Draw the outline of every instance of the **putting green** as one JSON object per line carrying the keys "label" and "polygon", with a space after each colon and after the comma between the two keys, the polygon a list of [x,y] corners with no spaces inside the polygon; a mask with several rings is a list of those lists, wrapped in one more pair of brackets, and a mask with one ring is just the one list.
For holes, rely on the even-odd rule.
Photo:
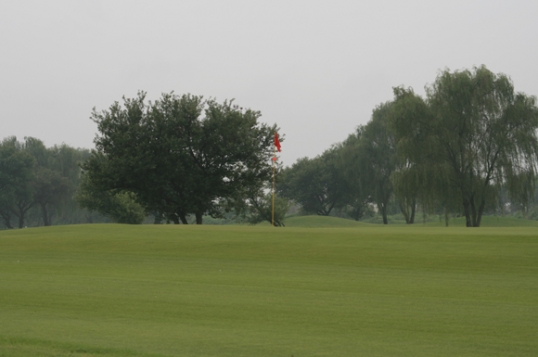
{"label": "putting green", "polygon": [[537,356],[538,349],[538,230],[530,227],[500,228],[389,227],[364,225],[352,228],[285,228],[230,226],[176,226],[80,225],[4,231],[0,232],[0,356],[397,356]]}

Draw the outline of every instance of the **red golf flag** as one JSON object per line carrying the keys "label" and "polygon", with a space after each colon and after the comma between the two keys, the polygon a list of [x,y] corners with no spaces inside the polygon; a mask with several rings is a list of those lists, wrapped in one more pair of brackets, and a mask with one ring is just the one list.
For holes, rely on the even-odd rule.
{"label": "red golf flag", "polygon": [[279,152],[281,152],[281,147],[279,139],[279,136],[277,132],[275,132],[274,137],[274,144],[278,151]]}

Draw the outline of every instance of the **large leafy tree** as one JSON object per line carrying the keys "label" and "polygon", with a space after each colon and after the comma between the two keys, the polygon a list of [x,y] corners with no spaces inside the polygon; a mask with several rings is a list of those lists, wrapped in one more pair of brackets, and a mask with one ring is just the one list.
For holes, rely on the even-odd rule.
{"label": "large leafy tree", "polygon": [[411,164],[420,167],[419,171],[435,173],[425,187],[434,196],[443,199],[457,194],[468,227],[480,226],[481,218],[488,204],[495,202],[501,185],[505,185],[513,197],[530,196],[534,189],[533,185],[520,185],[521,181],[534,183],[538,150],[538,110],[535,97],[515,92],[512,81],[505,75],[492,73],[484,66],[466,70],[451,72],[447,70],[440,73],[433,84],[427,88],[427,97],[425,101],[417,100],[411,90],[395,89],[395,102],[401,103],[401,110],[394,118],[393,124],[398,140],[399,149]]}
{"label": "large leafy tree", "polygon": [[446,223],[448,225],[449,212],[460,211],[457,191],[448,178],[449,176],[447,164],[439,161],[440,154],[437,139],[417,124],[431,122],[433,114],[429,105],[423,98],[415,94],[412,88],[394,87],[395,100],[391,104],[390,125],[395,137],[400,164],[399,169],[393,173],[392,179],[396,196],[399,202],[406,201],[410,197],[421,202],[424,211],[437,212],[443,211]]}
{"label": "large leafy tree", "polygon": [[96,148],[83,166],[92,185],[103,191],[122,192],[132,192],[147,211],[177,223],[187,223],[187,215],[194,214],[198,224],[202,224],[202,216],[206,213],[215,217],[220,215],[219,199],[237,196],[249,188],[260,188],[271,176],[270,158],[272,154],[272,138],[277,126],[269,126],[259,122],[260,112],[241,108],[228,101],[221,103],[211,100],[205,101],[202,97],[187,95],[163,94],[160,99],[152,103],[146,103],[145,93],[139,93],[138,97],[124,100],[123,104],[115,103],[107,110],[100,112],[94,111],[92,117],[98,125],[99,135],[95,140]]}

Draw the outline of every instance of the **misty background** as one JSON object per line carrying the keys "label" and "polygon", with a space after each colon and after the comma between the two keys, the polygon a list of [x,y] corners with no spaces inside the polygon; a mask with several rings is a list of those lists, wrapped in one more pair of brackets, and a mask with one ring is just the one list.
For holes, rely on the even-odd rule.
{"label": "misty background", "polygon": [[89,118],[93,107],[103,110],[123,96],[134,97],[139,90],[147,91],[149,99],[157,99],[163,92],[190,93],[222,101],[235,98],[235,104],[261,111],[263,122],[278,124],[285,137],[281,155],[284,165],[291,165],[299,157],[319,155],[334,143],[344,140],[358,125],[367,123],[375,106],[392,98],[392,86],[404,85],[423,95],[425,85],[433,82],[440,69],[467,69],[483,64],[496,73],[505,73],[512,78],[516,90],[532,95],[538,94],[538,21],[538,2],[528,1],[218,1],[96,1],[4,1],[0,3],[0,138],[14,135],[21,139],[26,136],[38,137],[48,146],[64,143],[76,147],[92,148],[97,127]]}

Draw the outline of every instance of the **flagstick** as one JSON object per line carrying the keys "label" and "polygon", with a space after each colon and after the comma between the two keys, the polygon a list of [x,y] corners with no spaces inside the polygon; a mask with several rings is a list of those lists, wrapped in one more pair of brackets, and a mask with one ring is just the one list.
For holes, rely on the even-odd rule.
{"label": "flagstick", "polygon": [[274,228],[274,211],[275,191],[275,177],[276,151],[276,146],[274,146],[274,154],[272,162],[272,171],[273,175],[272,190],[272,225]]}

